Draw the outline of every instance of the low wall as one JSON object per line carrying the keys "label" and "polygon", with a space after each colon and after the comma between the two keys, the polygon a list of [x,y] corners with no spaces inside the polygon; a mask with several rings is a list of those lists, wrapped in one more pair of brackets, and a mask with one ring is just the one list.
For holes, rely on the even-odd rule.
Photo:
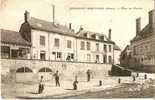
{"label": "low wall", "polygon": [[[43,75],[45,80],[52,80],[53,78],[53,73],[57,70],[59,71],[60,75],[60,79],[63,80],[73,80],[76,74],[78,77],[78,79],[86,79],[86,72],[89,68],[91,70],[93,78],[100,78],[108,76],[108,70],[112,69],[111,68],[111,64],[104,64],[98,63],[100,64],[94,63],[89,63],[71,62],[49,61],[31,60],[26,60],[8,59],[1,59],[2,73],[2,75],[8,77],[8,75],[11,75],[12,79],[16,81],[16,82],[31,81],[38,81],[40,75]],[[32,71],[33,72],[25,73],[16,73],[16,70],[22,67],[27,67],[31,69]],[[44,67],[49,68],[53,71],[51,72],[39,72],[40,69]]]}

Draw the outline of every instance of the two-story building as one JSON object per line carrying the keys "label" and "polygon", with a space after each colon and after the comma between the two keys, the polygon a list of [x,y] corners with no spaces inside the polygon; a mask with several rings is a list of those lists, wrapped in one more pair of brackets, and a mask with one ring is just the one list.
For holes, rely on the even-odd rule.
{"label": "two-story building", "polygon": [[[79,76],[84,75],[85,71],[89,68],[93,68],[93,71],[102,76],[107,75],[114,61],[114,47],[115,43],[111,39],[111,29],[109,29],[109,37],[101,33],[93,32],[84,30],[82,26],[76,34],[73,29],[70,23],[69,26],[64,26],[56,23],[50,22],[43,20],[37,18],[31,17],[29,12],[25,11],[24,16],[24,21],[21,25],[19,32],[12,31],[10,30],[6,30],[2,29],[0,33],[1,33],[1,58],[11,58],[10,60],[2,59],[4,61],[2,65],[3,66],[2,73],[6,73],[10,72],[10,75],[15,77],[15,81],[31,81],[38,78],[42,74],[45,78],[45,80],[51,80],[51,73],[57,70],[64,75],[70,76],[70,79],[74,75],[78,73]],[[7,61],[11,61],[12,65],[6,63]],[[92,66],[92,62],[93,64],[95,67]],[[19,58],[18,59],[13,58]]]}
{"label": "two-story building", "polygon": [[109,31],[109,37],[103,34],[94,32],[86,31],[82,28],[76,33],[72,30],[71,25],[69,23],[69,27],[58,24],[35,18],[30,16],[29,12],[26,11],[24,15],[25,20],[20,29],[21,36],[32,44],[31,51],[31,58],[34,59],[51,60],[70,61],[89,62],[111,63],[113,62],[113,48],[114,43],[111,39],[111,28]]}
{"label": "two-story building", "polygon": [[136,19],[136,36],[131,41],[132,54],[131,55],[134,60],[133,64],[134,63],[135,63],[134,67],[140,67],[144,66],[142,67],[150,66],[155,67],[155,10],[151,10],[149,13],[149,19],[148,17],[149,21],[147,22],[149,22],[142,30],[141,27],[141,18]]}
{"label": "two-story building", "polygon": [[25,19],[25,22],[21,25],[20,32],[23,38],[28,41],[32,43],[31,54],[31,58],[33,59],[50,60],[61,60],[65,61],[66,59],[69,60],[74,60],[74,53],[76,48],[75,47],[75,38],[76,34],[70,29],[66,26],[64,26],[51,22],[50,22],[32,17],[30,17],[29,12],[26,11],[24,15]]}

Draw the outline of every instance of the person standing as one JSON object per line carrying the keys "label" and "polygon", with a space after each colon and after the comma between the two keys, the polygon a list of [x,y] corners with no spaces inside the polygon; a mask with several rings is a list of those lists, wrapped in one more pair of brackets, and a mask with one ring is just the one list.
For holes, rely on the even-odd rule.
{"label": "person standing", "polygon": [[78,83],[77,76],[75,76],[75,79],[73,83],[73,89],[76,90],[77,90],[77,85]]}
{"label": "person standing", "polygon": [[54,75],[53,75],[55,78],[56,86],[59,86],[60,88],[59,78],[58,69]]}
{"label": "person standing", "polygon": [[87,82],[91,81],[90,80],[91,75],[89,74],[91,74],[89,68],[86,73],[87,73]]}
{"label": "person standing", "polygon": [[38,93],[41,94],[43,92],[44,88],[43,80],[43,76],[41,76],[41,78],[39,82],[39,88]]}

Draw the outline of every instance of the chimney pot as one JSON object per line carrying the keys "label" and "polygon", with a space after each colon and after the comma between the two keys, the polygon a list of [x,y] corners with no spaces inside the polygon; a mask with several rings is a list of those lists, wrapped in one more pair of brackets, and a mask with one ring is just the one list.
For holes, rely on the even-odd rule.
{"label": "chimney pot", "polygon": [[155,10],[151,10],[149,13],[149,24],[150,24],[152,29],[155,30]]}
{"label": "chimney pot", "polygon": [[153,20],[153,11],[150,11],[149,14],[149,24],[152,24]]}
{"label": "chimney pot", "polygon": [[141,18],[140,17],[136,19],[136,35],[138,35],[141,30]]}
{"label": "chimney pot", "polygon": [[109,35],[108,37],[111,41],[111,29],[109,29]]}
{"label": "chimney pot", "polygon": [[72,23],[69,23],[69,29],[72,30]]}
{"label": "chimney pot", "polygon": [[27,22],[29,18],[29,16],[30,16],[28,11],[26,9],[24,15],[25,22]]}

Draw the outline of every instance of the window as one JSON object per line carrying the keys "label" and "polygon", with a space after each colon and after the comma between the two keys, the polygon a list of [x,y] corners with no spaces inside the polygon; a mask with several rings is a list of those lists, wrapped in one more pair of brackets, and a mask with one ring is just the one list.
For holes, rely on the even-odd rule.
{"label": "window", "polygon": [[32,72],[32,69],[31,69],[27,67],[22,67],[20,68],[19,68],[15,71],[18,73],[23,73],[28,72],[26,73]]}
{"label": "window", "polygon": [[107,45],[104,45],[104,52],[107,52]]}
{"label": "window", "polygon": [[91,58],[90,54],[87,54],[87,60],[89,63]]}
{"label": "window", "polygon": [[62,53],[61,52],[57,52],[57,58],[62,58]]}
{"label": "window", "polygon": [[10,56],[10,47],[5,46],[1,46],[1,57],[4,58],[9,58]]}
{"label": "window", "polygon": [[40,36],[40,45],[45,46],[45,36]]}
{"label": "window", "polygon": [[71,48],[72,43],[71,40],[67,40],[67,48]]}
{"label": "window", "polygon": [[42,68],[38,71],[41,72],[51,72],[53,71],[49,68],[45,67],[43,68]]}
{"label": "window", "polygon": [[14,58],[18,58],[18,50],[16,50],[12,49],[11,52],[11,57]]}
{"label": "window", "polygon": [[72,52],[71,57],[71,59],[74,59],[74,54]]}
{"label": "window", "polygon": [[40,59],[43,60],[45,60],[45,51],[41,51],[40,55]]}
{"label": "window", "polygon": [[112,63],[112,57],[111,56],[107,57],[109,58],[109,63]]}
{"label": "window", "polygon": [[90,50],[90,42],[87,42],[87,50]]}
{"label": "window", "polygon": [[54,44],[55,42],[55,47],[59,47],[60,43],[59,44],[60,40],[57,38],[55,38]]}
{"label": "window", "polygon": [[81,41],[81,50],[84,50],[85,49],[85,45],[84,41]]}
{"label": "window", "polygon": [[133,49],[133,54],[136,55],[136,46],[134,46]]}
{"label": "window", "polygon": [[69,61],[73,61],[74,59],[74,54],[72,53],[68,53],[66,60]]}
{"label": "window", "polygon": [[103,63],[107,63],[107,56],[105,54],[103,57]]}
{"label": "window", "polygon": [[99,62],[99,55],[96,55],[96,62]]}
{"label": "window", "polygon": [[109,45],[109,52],[111,52],[111,45]]}
{"label": "window", "polygon": [[99,51],[99,43],[96,43],[96,51]]}

